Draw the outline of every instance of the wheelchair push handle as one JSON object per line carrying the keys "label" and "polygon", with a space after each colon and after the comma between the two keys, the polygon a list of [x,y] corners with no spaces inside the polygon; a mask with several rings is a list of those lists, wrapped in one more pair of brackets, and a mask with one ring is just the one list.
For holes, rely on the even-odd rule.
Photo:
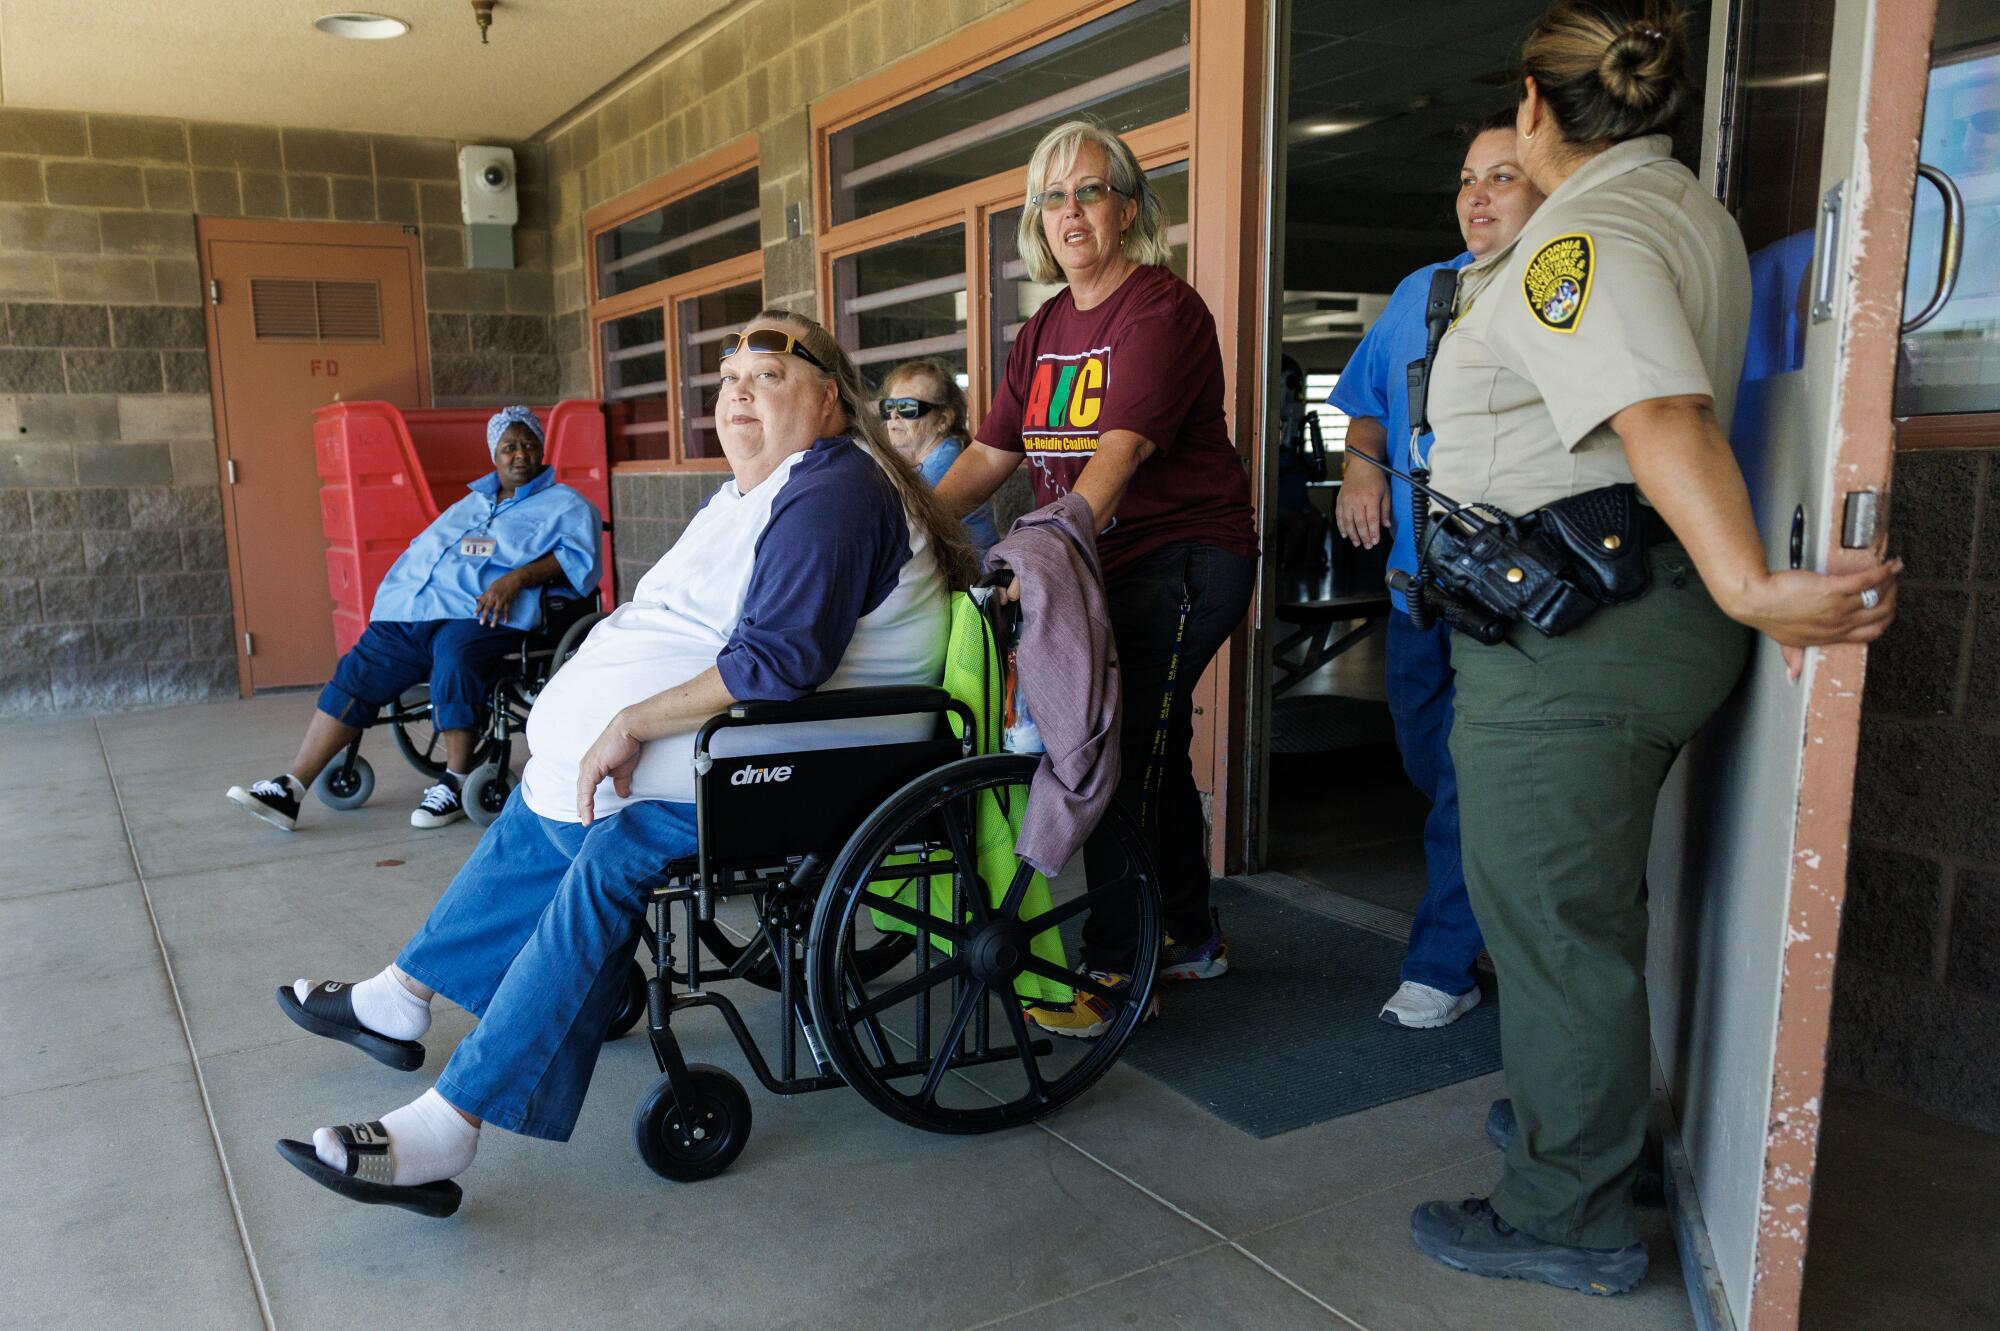
{"label": "wheelchair push handle", "polygon": [[725,711],[709,718],[698,731],[695,744],[697,762],[708,753],[710,740],[717,731],[727,728],[945,712],[957,713],[968,728],[973,723],[969,709],[943,688],[932,686],[882,686],[826,690],[790,700],[753,700],[734,703]]}

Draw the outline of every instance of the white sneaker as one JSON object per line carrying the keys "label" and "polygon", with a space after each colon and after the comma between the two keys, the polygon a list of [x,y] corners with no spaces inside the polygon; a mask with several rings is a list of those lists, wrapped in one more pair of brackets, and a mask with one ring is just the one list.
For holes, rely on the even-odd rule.
{"label": "white sneaker", "polygon": [[1418,1029],[1434,1029],[1449,1025],[1478,1005],[1483,995],[1476,985],[1464,994],[1452,995],[1421,983],[1403,982],[1380,1011],[1379,1019],[1387,1024]]}
{"label": "white sneaker", "polygon": [[443,827],[466,817],[458,791],[447,783],[441,781],[428,788],[410,819],[412,827],[427,829]]}

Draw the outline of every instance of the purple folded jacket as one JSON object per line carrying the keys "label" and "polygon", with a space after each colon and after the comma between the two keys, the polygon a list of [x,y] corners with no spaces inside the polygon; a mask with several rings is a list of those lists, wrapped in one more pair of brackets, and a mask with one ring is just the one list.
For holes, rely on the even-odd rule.
{"label": "purple folded jacket", "polygon": [[1090,835],[1112,798],[1120,776],[1119,736],[1121,692],[1117,655],[1098,561],[1094,515],[1087,500],[1073,493],[1021,517],[987,556],[986,568],[1008,567],[1019,578],[1022,633],[1016,668],[1046,750],[1033,779],[1016,854],[1047,876],[1055,876]]}

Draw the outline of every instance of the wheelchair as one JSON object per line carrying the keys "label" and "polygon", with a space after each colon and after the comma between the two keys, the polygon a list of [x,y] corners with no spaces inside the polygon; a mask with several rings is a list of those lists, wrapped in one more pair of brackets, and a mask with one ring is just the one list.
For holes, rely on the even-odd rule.
{"label": "wheelchair", "polygon": [[[639,939],[651,967],[633,962],[623,1007],[610,1022],[613,1039],[644,1020],[660,1075],[638,1099],[632,1125],[643,1163],[669,1181],[692,1182],[722,1173],[745,1148],[753,1114],[743,1083],[719,1066],[686,1062],[672,1024],[703,1007],[719,1012],[756,1080],[772,1094],[788,1095],[849,1086],[876,1108],[909,1126],[944,1134],[979,1134],[1026,1124],[1052,1114],[1082,1094],[1116,1062],[1149,1008],[1164,934],[1156,873],[1137,820],[1114,803],[1096,829],[1091,858],[1108,872],[1093,888],[1046,880],[1011,853],[1039,757],[996,751],[999,708],[976,712],[942,687],[836,689],[785,702],[740,702],[702,725],[695,743],[697,853],[666,865]],[[928,715],[933,733],[908,742],[732,757],[715,754],[716,739],[740,727]],[[1108,987],[1072,968],[1086,911],[1120,907],[1136,925],[1135,974],[1128,988]],[[1116,1015],[1095,1041],[1050,1036],[1024,1015],[1031,1002],[1067,1002],[1079,988],[1106,998]],[[775,1067],[733,1000],[709,986],[738,980],[777,994]],[[716,908],[732,898],[748,899],[750,921],[731,929]]]}
{"label": "wheelchair", "polygon": [[[483,827],[496,820],[517,780],[511,765],[514,734],[525,725],[528,711],[552,674],[576,652],[595,623],[603,617],[597,595],[579,596],[566,586],[541,590],[542,616],[538,627],[523,633],[519,645],[503,657],[485,706],[485,729],[475,749],[474,763],[460,796],[469,819]],[[446,770],[442,733],[435,728],[427,683],[408,688],[376,723],[388,725],[398,749],[412,767],[432,781],[441,780]],[[376,787],[372,765],[359,752],[364,732],[319,774],[312,791],[329,808],[345,811],[366,805]]]}

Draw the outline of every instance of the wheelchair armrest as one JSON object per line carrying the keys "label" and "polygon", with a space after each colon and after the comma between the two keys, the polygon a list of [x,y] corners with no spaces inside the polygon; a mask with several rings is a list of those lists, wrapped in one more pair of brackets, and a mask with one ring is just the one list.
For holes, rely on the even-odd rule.
{"label": "wheelchair armrest", "polygon": [[696,753],[706,753],[711,736],[721,728],[889,716],[928,712],[935,713],[965,709],[945,689],[933,686],[879,686],[820,691],[791,700],[753,700],[734,703],[726,711],[707,719],[696,736]]}

